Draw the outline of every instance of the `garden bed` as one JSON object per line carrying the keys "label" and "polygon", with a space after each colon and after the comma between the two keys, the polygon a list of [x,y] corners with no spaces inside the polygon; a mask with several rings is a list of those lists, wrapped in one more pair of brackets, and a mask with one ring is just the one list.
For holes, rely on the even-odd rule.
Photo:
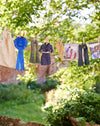
{"label": "garden bed", "polygon": [[4,116],[0,116],[0,126],[45,126],[42,124],[40,124],[32,122],[25,123],[23,122],[19,119],[15,119]]}

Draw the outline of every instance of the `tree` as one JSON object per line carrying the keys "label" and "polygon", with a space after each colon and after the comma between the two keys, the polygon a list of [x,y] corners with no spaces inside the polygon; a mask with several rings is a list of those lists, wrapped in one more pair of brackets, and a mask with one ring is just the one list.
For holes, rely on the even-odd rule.
{"label": "tree", "polygon": [[[96,0],[52,0],[9,0],[2,0],[0,3],[0,15],[1,17],[0,22],[0,26],[4,28],[6,26],[11,26],[12,28],[12,32],[17,33],[19,29],[23,29],[23,30],[27,31],[27,36],[29,37],[33,35],[39,35],[41,38],[45,36],[50,36],[50,41],[57,41],[57,39],[61,38],[65,38],[64,42],[66,42],[66,38],[69,41],[72,36],[75,40],[76,41],[81,41],[81,35],[84,36],[84,35],[89,37],[86,39],[89,40],[91,39],[91,33],[85,34],[87,33],[83,33],[87,30],[88,31],[89,31],[94,28],[93,26],[99,27],[96,29],[95,30],[96,34],[99,29],[100,25],[99,21],[100,17],[99,15],[100,13],[99,8],[100,1]],[[81,11],[85,8],[91,9],[91,6],[95,7],[95,13],[89,15],[89,19],[90,17],[94,25],[87,25],[89,26],[85,28],[85,31],[82,31],[80,28],[80,31],[77,37],[75,37],[76,35],[75,27],[73,25],[74,17],[79,18],[81,17],[80,12]],[[94,38],[98,37],[93,34],[92,33],[92,38],[96,39]],[[29,26],[29,24],[30,22],[34,24],[33,26]],[[82,17],[85,19],[86,21],[86,17]],[[94,23],[95,21],[95,25]]]}

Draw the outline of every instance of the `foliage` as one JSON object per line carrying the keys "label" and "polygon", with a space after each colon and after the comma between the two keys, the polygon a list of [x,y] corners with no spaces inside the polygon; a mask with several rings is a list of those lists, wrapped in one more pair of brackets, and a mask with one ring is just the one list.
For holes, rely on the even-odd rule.
{"label": "foliage", "polygon": [[[45,94],[41,94],[38,92],[32,92],[31,97],[32,95],[32,102],[24,102],[24,104],[20,102],[20,105],[19,103],[19,99],[18,102],[15,98],[14,100],[9,99],[9,101],[1,102],[0,103],[0,115],[10,117],[16,119],[20,119],[23,123],[26,122],[34,122],[42,124],[46,124],[45,119],[44,121],[44,116],[45,118],[47,114],[46,113],[42,111],[41,107],[44,105],[45,99]],[[28,88],[27,91],[29,91]],[[18,92],[17,93],[18,95]],[[20,100],[21,102],[21,99]]]}
{"label": "foliage", "polygon": [[[11,26],[11,32],[13,35],[18,34],[19,30],[20,29],[21,29],[25,30],[27,34],[26,37],[29,38],[37,33],[42,43],[45,36],[49,36],[50,38],[50,42],[55,45],[56,41],[63,38],[63,43],[69,42],[72,37],[74,41],[82,42],[83,37],[86,37],[86,41],[88,42],[92,41],[96,41],[99,34],[100,28],[100,5],[99,7],[100,1],[96,0],[43,0],[4,0],[0,1],[0,25],[2,29],[0,31],[6,27]],[[55,101],[57,105],[61,99],[67,98],[69,101],[71,98],[71,92],[76,90],[75,89],[82,91],[95,88],[97,92],[100,92],[96,89],[98,89],[100,80],[100,60],[95,60],[91,62],[89,66],[77,67],[75,61],[73,64],[75,65],[72,65],[67,68],[63,68],[56,73],[53,77],[55,79],[61,82],[62,85],[58,85],[57,90],[55,90],[54,94],[49,94],[52,96],[50,105],[54,104],[54,100]],[[27,96],[27,92],[29,95],[31,91],[27,89],[22,86],[20,88],[16,86],[12,87],[14,86],[9,85],[10,89],[8,86],[3,87],[1,84],[1,90],[0,92],[1,100],[2,103],[4,100],[14,99],[18,98],[17,99],[20,103],[24,102],[28,101],[27,102],[31,100],[32,99]],[[84,8],[91,9],[93,6],[95,10],[94,12],[88,15],[88,18],[91,19],[91,24],[86,25],[83,29],[81,22],[78,25],[74,19],[78,18],[79,19],[82,17],[83,19],[87,20],[86,16],[82,16],[80,14],[80,13]],[[25,72],[25,76],[23,77],[20,76],[19,79],[23,80],[26,83],[30,81],[35,81],[35,77],[36,77],[34,68],[26,68],[30,70]],[[51,89],[51,87],[48,83],[49,86],[45,85],[44,87],[41,87],[41,90],[44,91]],[[27,58],[29,54],[25,52],[25,57],[26,57],[28,61],[30,59]],[[29,25],[30,22],[33,23],[33,27]],[[10,91],[12,90],[16,92],[15,93]],[[38,87],[34,87],[35,90]],[[69,88],[71,90],[68,92]],[[96,82],[98,85],[96,86]],[[39,86],[41,85],[37,85],[35,86]]]}
{"label": "foliage", "polygon": [[[88,43],[91,42],[98,41],[99,32],[98,32],[100,29],[100,27],[96,24],[98,23],[90,23],[92,24],[87,24],[85,27],[85,29],[84,27],[82,31],[81,28],[78,32],[78,41],[80,42],[84,41],[83,40],[82,41],[83,37],[85,37],[85,41]],[[80,36],[82,37],[79,37]]]}
{"label": "foliage", "polygon": [[19,75],[18,74],[17,79],[22,81],[26,83],[29,81],[35,81],[36,79],[36,67],[32,65],[34,64],[31,64],[31,66],[29,66],[30,64],[27,62],[25,62],[25,70],[26,68],[24,76]]}
{"label": "foliage", "polygon": [[96,89],[95,89],[97,93],[99,93],[100,95],[100,82],[96,83]]}
{"label": "foliage", "polygon": [[[69,44],[71,37],[75,43],[79,43],[83,41],[83,37],[85,37],[86,42],[97,41],[100,29],[99,16],[99,8],[100,10],[99,4],[100,2],[96,0],[95,1],[89,0],[90,1],[82,0],[34,0],[2,0],[0,3],[0,24],[1,28],[0,33],[4,28],[5,27],[11,26],[11,32],[14,37],[19,33],[19,29],[25,30],[26,34],[25,38],[26,37],[28,41],[28,46],[30,46],[30,42],[29,38],[32,36],[38,35],[39,36],[38,38],[40,42],[43,42],[45,37],[49,35],[49,41],[55,46],[57,41],[60,39],[63,39],[63,44],[67,42]],[[93,7],[95,11],[91,12],[92,13],[85,16],[83,16],[79,13],[86,9],[91,10]],[[77,24],[76,19],[80,19],[81,17],[84,21],[88,19],[92,20],[91,21],[91,24],[84,24],[78,23]],[[56,52],[56,47],[54,50],[55,54]],[[85,27],[82,26],[85,25]]]}
{"label": "foliage", "polygon": [[46,115],[46,113],[42,111],[41,106],[42,108],[42,106],[45,102],[45,94],[40,94],[40,92],[39,91],[35,91],[28,89],[27,88],[25,83],[21,82],[19,83],[17,84],[19,85],[11,84],[10,85],[4,84],[0,84],[0,115],[7,116],[9,117],[21,119],[23,121],[27,122],[32,121],[38,123],[45,124],[45,121],[43,121],[43,117],[47,116]]}
{"label": "foliage", "polygon": [[71,99],[71,94],[72,96],[71,92],[76,90],[80,90],[82,92],[85,90],[92,90],[90,91],[94,90],[99,93],[100,91],[99,85],[100,81],[100,63],[99,65],[100,59],[96,59],[98,60],[92,60],[90,61],[90,65],[86,66],[85,65],[81,67],[78,67],[76,62],[72,62],[69,67],[65,68],[62,68],[57,71],[53,76],[52,74],[52,78],[57,80],[60,81],[61,85],[58,85],[56,90],[54,92],[50,91],[48,97],[49,101],[46,104],[46,106],[49,106],[54,104],[55,102],[56,106],[58,104],[60,99]]}
{"label": "foliage", "polygon": [[10,101],[14,100],[18,102],[18,104],[22,104],[26,103],[33,102],[33,98],[32,98],[34,95],[33,91],[30,90],[26,88],[25,84],[21,82],[17,85],[13,84],[8,85],[6,84],[0,84],[0,103],[2,103],[6,101]]}
{"label": "foliage", "polygon": [[99,124],[100,122],[99,120],[100,116],[100,111],[98,111],[100,108],[100,104],[99,106],[100,100],[100,94],[95,93],[97,92],[100,93],[99,83],[100,85],[100,63],[99,65],[100,59],[96,59],[98,60],[92,60],[90,61],[90,65],[87,66],[85,65],[81,67],[79,67],[77,66],[77,62],[71,62],[71,64],[66,68],[62,68],[55,73],[52,77],[52,78],[57,80],[60,81],[61,85],[58,85],[56,90],[54,91],[50,91],[48,94],[48,100],[46,104],[45,105],[46,111],[48,112],[48,116],[47,119],[49,123],[56,126],[57,125],[64,125],[67,120],[68,122],[68,117],[70,116],[74,116],[78,121],[83,122],[87,121],[91,122],[91,121]]}
{"label": "foliage", "polygon": [[100,82],[100,63],[99,65],[100,59],[96,59],[98,60],[92,60],[90,61],[90,65],[87,66],[85,65],[81,67],[78,67],[76,62],[71,63],[69,67],[67,68],[63,68],[58,71],[53,76],[53,78],[58,80],[68,88],[72,88],[72,89],[76,87],[77,88],[81,88],[86,89],[90,88],[96,84],[98,82]]}
{"label": "foliage", "polygon": [[[1,10],[0,8],[1,14],[2,19],[0,20],[1,26],[7,25],[7,26],[11,25],[13,28],[20,27],[26,28],[28,27],[24,27],[30,22],[32,22],[32,17],[30,16],[35,15],[38,17],[39,15],[38,10],[43,9],[43,5],[42,0],[29,0],[31,1],[23,0],[8,0],[10,1],[6,0],[7,1],[3,0],[0,2],[1,6],[0,4]],[[4,24],[2,23],[4,20]]]}
{"label": "foliage", "polygon": [[[19,29],[22,29],[26,31],[28,39],[31,35],[39,34],[40,38],[47,36],[50,36],[50,41],[52,42],[56,41],[60,38],[64,38],[64,42],[69,42],[70,40],[70,38],[72,38],[76,41],[80,41],[81,42],[83,37],[87,37],[86,38],[87,41],[96,39],[98,35],[99,27],[99,11],[100,7],[99,6],[100,2],[96,0],[95,1],[91,0],[88,1],[84,0],[37,0],[2,0],[0,3],[0,17],[1,17],[0,21],[0,25],[2,28],[10,26],[13,28],[11,30],[12,34],[15,34],[19,32]],[[85,20],[90,19],[92,24],[91,25],[87,25],[83,31],[83,27],[81,27],[81,23],[80,23],[77,25],[76,19],[80,19],[81,17],[85,22]],[[92,12],[92,13],[85,16],[83,16],[79,13],[85,9],[91,10],[93,8],[96,10]],[[76,36],[76,32],[77,34],[79,30],[79,33],[77,37]],[[28,25],[31,23],[32,23],[32,25]],[[72,24],[74,23],[75,25]]]}
{"label": "foliage", "polygon": [[34,89],[35,91],[38,90],[43,93],[52,89],[54,89],[58,86],[57,85],[61,84],[56,80],[52,79],[47,79],[45,83],[46,84],[37,84],[36,81],[29,81],[27,84],[27,88]]}
{"label": "foliage", "polygon": [[[73,99],[73,95],[72,94],[72,98],[69,100],[66,99],[64,102],[64,100],[59,103],[59,107],[57,108],[58,107],[54,105],[54,106],[47,107],[45,110],[48,112],[47,121],[52,125],[56,126],[60,125],[64,126],[64,124],[68,121],[70,116],[76,117],[77,121],[81,122],[81,123],[86,121],[89,122],[100,124],[100,119],[99,121],[100,117],[100,95],[93,92],[88,91],[88,92],[86,91],[82,93],[79,91],[80,92],[76,92],[77,95],[75,99]],[[73,93],[75,94],[75,92]]]}

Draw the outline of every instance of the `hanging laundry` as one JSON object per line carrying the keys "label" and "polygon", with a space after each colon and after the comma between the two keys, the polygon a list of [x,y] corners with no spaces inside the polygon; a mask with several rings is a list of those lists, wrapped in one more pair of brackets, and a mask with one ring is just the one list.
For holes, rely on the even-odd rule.
{"label": "hanging laundry", "polygon": [[17,61],[16,65],[16,69],[14,69],[19,71],[19,67],[21,67],[21,71],[24,70],[24,60],[23,51],[27,46],[27,42],[26,38],[25,38],[21,36],[22,37],[17,37],[14,42],[15,47],[18,49]]}
{"label": "hanging laundry", "polygon": [[[39,68],[39,72],[37,78],[37,83],[45,83],[46,79],[46,75],[47,76],[52,74],[52,70],[51,67],[56,66],[53,64],[55,64],[53,60],[51,59],[53,58],[54,59],[53,55],[49,56],[51,55],[49,54],[53,52],[53,48],[51,44],[47,42],[43,44],[42,44],[39,50],[39,52],[43,53],[42,54],[41,59],[41,64]],[[47,37],[46,40],[48,39]],[[52,62],[52,65],[51,63]]]}
{"label": "hanging laundry", "polygon": [[34,53],[34,40],[35,39],[31,38],[31,52],[30,59],[30,63],[36,63]]}
{"label": "hanging laundry", "polygon": [[58,41],[56,44],[56,46],[59,56],[61,59],[62,60],[63,60],[64,48],[64,47],[61,41]]}
{"label": "hanging laundry", "polygon": [[41,61],[41,65],[50,65],[51,64],[50,51],[52,54],[53,50],[52,45],[49,43],[46,44],[45,42],[44,44],[42,44],[39,50],[39,52],[42,52]]}
{"label": "hanging laundry", "polygon": [[[84,57],[85,65],[89,65],[89,59],[88,52],[88,48],[86,44],[81,44],[83,45],[79,45],[78,48],[78,66],[83,66],[83,59]],[[84,52],[84,56],[82,51],[82,49]]]}
{"label": "hanging laundry", "polygon": [[38,46],[37,35],[35,37],[36,51],[36,63],[40,63],[39,54],[38,50]]}
{"label": "hanging laundry", "polygon": [[[30,62],[33,63],[40,63],[38,49],[38,45],[37,36],[35,36],[35,41],[31,36],[31,49]],[[35,54],[35,49],[36,51],[36,57]]]}
{"label": "hanging laundry", "polygon": [[93,42],[89,43],[90,50],[92,58],[92,59],[96,59],[100,58],[100,42],[99,44],[96,40],[96,42]]}
{"label": "hanging laundry", "polygon": [[69,43],[66,43],[65,45],[63,57],[64,60],[71,60],[78,61],[78,45],[76,44],[71,44],[71,47]]}
{"label": "hanging laundry", "polygon": [[13,39],[8,29],[6,27],[2,33],[1,33],[0,48],[0,65],[5,66],[11,68],[15,68],[16,64],[17,56],[16,55],[16,51],[14,45]]}

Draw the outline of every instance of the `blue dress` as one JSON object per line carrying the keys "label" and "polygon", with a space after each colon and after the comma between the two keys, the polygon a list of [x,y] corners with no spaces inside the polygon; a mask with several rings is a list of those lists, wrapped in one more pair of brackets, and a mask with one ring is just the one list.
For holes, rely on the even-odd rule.
{"label": "blue dress", "polygon": [[46,53],[44,52],[48,52],[48,51],[52,53],[53,51],[52,45],[49,43],[48,44],[44,43],[45,44],[42,44],[39,50],[39,52],[43,51],[41,58],[41,65],[50,65],[51,63],[50,53]]}

